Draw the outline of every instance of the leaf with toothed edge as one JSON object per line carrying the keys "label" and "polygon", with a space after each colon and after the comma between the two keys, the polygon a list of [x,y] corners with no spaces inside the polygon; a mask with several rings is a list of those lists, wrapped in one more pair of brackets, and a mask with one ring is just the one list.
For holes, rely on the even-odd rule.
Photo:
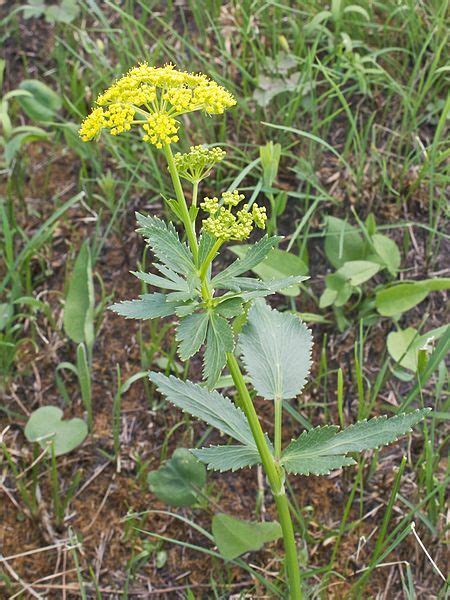
{"label": "leaf with toothed edge", "polygon": [[138,232],[144,236],[156,257],[165,265],[174,271],[188,277],[196,275],[196,270],[192,254],[187,245],[180,241],[178,234],[174,226],[170,223],[168,224],[156,217],[146,216],[136,213],[136,217],[139,225]]}
{"label": "leaf with toothed edge", "polygon": [[213,278],[212,283],[213,287],[218,288],[229,288],[228,281],[250,270],[257,265],[262,262],[267,255],[280,241],[283,237],[277,236],[268,237],[267,234],[252,246],[243,258],[239,258]]}
{"label": "leaf with toothed edge", "polygon": [[287,472],[306,475],[312,474],[319,475],[327,474],[334,469],[355,464],[354,460],[346,455],[351,452],[360,452],[381,447],[395,441],[402,435],[408,432],[429,413],[431,409],[425,408],[406,414],[402,414],[389,418],[383,416],[361,421],[342,430],[335,426],[318,427],[309,431],[305,431],[285,449],[282,455],[281,462]]}
{"label": "leaf with toothed edge", "polygon": [[209,318],[207,312],[200,312],[198,313],[194,313],[181,319],[176,331],[176,338],[179,343],[178,353],[181,360],[185,361],[198,352],[205,340],[207,332]]}
{"label": "leaf with toothed edge", "polygon": [[191,449],[191,451],[197,459],[206,464],[208,469],[223,472],[229,470],[234,471],[261,463],[260,456],[256,447],[240,445],[221,445],[219,446],[213,446],[196,449]]}
{"label": "leaf with toothed edge", "polygon": [[296,397],[305,384],[309,372],[311,361],[312,337],[310,331],[298,317],[289,313],[282,313],[271,309],[263,300],[256,300],[249,311],[247,322],[240,335],[238,346],[243,358],[246,369],[258,394],[267,399],[287,399]]}
{"label": "leaf with toothed edge", "polygon": [[210,391],[206,388],[188,381],[183,381],[173,376],[167,377],[161,373],[151,372],[149,376],[151,381],[156,385],[159,392],[166,396],[167,400],[188,414],[202,420],[245,445],[253,447],[255,443],[248,423],[242,411],[234,405],[230,399],[215,391]]}
{"label": "leaf with toothed edge", "polygon": [[213,388],[219,377],[226,363],[226,353],[234,350],[234,338],[232,328],[226,319],[218,315],[213,312],[209,312],[209,321],[206,346],[204,357],[204,363],[203,376],[206,380],[209,389]]}
{"label": "leaf with toothed edge", "polygon": [[216,238],[207,232],[203,231],[201,234],[198,249],[198,263],[200,266],[204,262],[208,255],[212,250],[216,242]]}
{"label": "leaf with toothed edge", "polygon": [[168,302],[166,294],[158,293],[140,295],[140,299],[119,302],[110,306],[109,309],[118,314],[127,318],[140,319],[144,320],[169,316],[176,313],[179,303],[175,302]]}

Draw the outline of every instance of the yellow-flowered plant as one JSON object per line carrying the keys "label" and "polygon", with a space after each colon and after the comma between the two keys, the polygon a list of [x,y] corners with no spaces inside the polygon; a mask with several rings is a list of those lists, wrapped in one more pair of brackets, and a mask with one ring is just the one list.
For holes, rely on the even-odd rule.
{"label": "yellow-flowered plant", "polygon": [[160,149],[165,145],[178,141],[178,130],[180,125],[176,117],[186,113],[201,110],[208,114],[221,114],[236,103],[234,97],[224,88],[203,74],[178,71],[170,64],[163,67],[152,67],[145,63],[133,68],[99,96],[96,101],[97,106],[83,122],[80,129],[80,136],[86,142],[98,136],[102,129],[107,129],[114,136],[130,130],[134,126],[141,130],[143,139]]}
{"label": "yellow-flowered plant", "polygon": [[[203,349],[203,386],[153,372],[149,378],[174,405],[230,436],[236,443],[192,449],[191,453],[215,471],[234,470],[259,464],[263,466],[276,504],[281,526],[270,527],[275,537],[283,535],[290,599],[297,600],[303,598],[295,536],[284,484],[287,473],[320,475],[356,462],[348,453],[375,448],[394,440],[424,417],[427,409],[391,418],[388,423],[383,418],[363,421],[341,431],[335,426],[318,427],[304,432],[282,450],[283,402],[299,395],[308,375],[312,342],[311,333],[296,315],[271,309],[262,298],[303,281],[302,275],[267,281],[244,276],[265,259],[281,238],[267,235],[248,247],[245,256],[214,274],[212,264],[223,243],[248,239],[255,226],[264,230],[267,221],[266,208],[246,204],[244,195],[234,188],[213,197],[206,196],[197,208],[198,186],[224,156],[222,149],[194,146],[186,153],[173,154],[171,144],[178,141],[181,124],[177,116],[199,109],[209,114],[219,114],[236,103],[230,93],[204,75],[176,71],[172,65],[156,68],[143,64],[134,68],[98,97],[96,106],[80,127],[80,136],[86,141],[97,137],[104,128],[115,136],[136,126],[146,142],[161,150],[166,159],[176,198],[166,202],[180,220],[188,242],[181,241],[173,224],[151,215],[138,215],[139,231],[146,239],[157,260],[153,266],[160,274],[137,272],[137,278],[160,291],[143,294],[139,299],[117,303],[111,309],[128,318],[150,319],[170,316],[177,319],[176,337],[180,359],[185,361]],[[262,428],[237,358],[241,358],[256,394],[274,403],[273,444]],[[239,409],[216,389],[226,365],[239,395]],[[239,539],[241,551],[235,552],[214,535],[215,544],[226,558],[231,559],[255,547],[252,539]],[[181,178],[192,185],[189,208]],[[204,212],[200,234],[196,230],[196,221],[201,208]]]}

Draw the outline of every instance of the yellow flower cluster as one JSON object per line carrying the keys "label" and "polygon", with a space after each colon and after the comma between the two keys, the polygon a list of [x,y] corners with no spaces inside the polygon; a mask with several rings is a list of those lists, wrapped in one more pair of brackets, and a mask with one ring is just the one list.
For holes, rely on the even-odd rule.
{"label": "yellow flower cluster", "polygon": [[264,230],[267,218],[265,207],[260,207],[256,204],[253,204],[251,213],[247,206],[233,214],[232,209],[240,204],[245,197],[236,190],[229,192],[225,192],[221,194],[222,202],[222,206],[217,197],[210,198],[206,197],[200,207],[206,212],[209,213],[209,217],[203,220],[203,229],[217,238],[224,241],[234,240],[241,241],[246,239],[250,236],[254,225]]}
{"label": "yellow flower cluster", "polygon": [[100,108],[95,108],[83,121],[79,130],[79,135],[83,141],[88,141],[97,137],[100,133],[103,127],[106,127],[106,119],[103,110]]}
{"label": "yellow flower cluster", "polygon": [[176,120],[168,115],[167,113],[154,113],[149,115],[146,123],[142,126],[146,133],[143,137],[143,141],[149,141],[158,148],[161,148],[165,145],[178,141],[178,135],[177,135],[179,126]]}
{"label": "yellow flower cluster", "polygon": [[201,110],[209,114],[221,114],[228,108],[236,104],[234,97],[224,88],[201,73],[189,73],[176,70],[172,64],[161,67],[151,67],[145,63],[133,68],[97,98],[97,106],[83,122],[79,134],[85,142],[98,136],[102,128],[108,128],[113,135],[129,130],[135,124],[143,128],[146,133],[143,138],[159,148],[176,140],[178,127],[174,118],[184,113]]}
{"label": "yellow flower cluster", "polygon": [[193,183],[197,183],[209,175],[214,165],[225,158],[226,152],[220,148],[208,148],[199,144],[198,146],[191,146],[189,152],[185,153],[175,153],[174,160],[179,176]]}

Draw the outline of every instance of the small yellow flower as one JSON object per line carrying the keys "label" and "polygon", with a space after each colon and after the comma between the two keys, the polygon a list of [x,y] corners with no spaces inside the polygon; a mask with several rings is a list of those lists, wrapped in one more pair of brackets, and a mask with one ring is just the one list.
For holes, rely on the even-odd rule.
{"label": "small yellow flower", "polygon": [[143,129],[148,133],[142,137],[144,141],[149,141],[158,148],[160,148],[172,142],[177,142],[179,138],[177,134],[179,126],[176,120],[165,113],[155,113],[149,115],[147,122],[142,125]]}
{"label": "small yellow flower", "polygon": [[96,108],[84,119],[79,130],[79,134],[82,140],[86,142],[91,140],[97,137],[100,133],[102,128],[106,126],[106,120],[102,108]]}
{"label": "small yellow flower", "polygon": [[127,104],[112,104],[104,112],[106,126],[110,128],[110,133],[113,135],[117,135],[123,132],[131,129],[131,123],[133,122],[135,110]]}
{"label": "small yellow flower", "polygon": [[234,214],[231,210],[244,200],[244,195],[235,190],[234,191],[222,193],[222,206],[217,197],[210,198],[206,197],[200,206],[205,212],[209,213],[209,217],[203,220],[203,229],[218,239],[225,241],[234,240],[241,241],[247,239],[250,235],[253,229],[254,224],[263,229],[265,228],[265,222],[267,219],[265,212],[265,208],[254,205],[251,213],[247,206],[238,211]]}

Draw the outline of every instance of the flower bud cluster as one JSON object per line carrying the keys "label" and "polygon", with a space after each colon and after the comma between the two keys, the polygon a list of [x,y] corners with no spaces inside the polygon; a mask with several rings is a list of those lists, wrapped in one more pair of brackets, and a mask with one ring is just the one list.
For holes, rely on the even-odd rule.
{"label": "flower bud cluster", "polygon": [[217,197],[210,198],[206,197],[200,206],[210,216],[203,220],[203,230],[211,234],[218,239],[225,241],[235,240],[242,241],[249,237],[255,225],[263,230],[267,219],[265,207],[260,207],[256,204],[253,204],[251,212],[247,206],[239,210],[235,214],[231,211],[236,207],[246,198],[243,194],[239,194],[238,190],[221,193],[221,203]]}
{"label": "flower bud cluster", "polygon": [[210,149],[202,145],[191,146],[189,152],[185,153],[175,153],[174,160],[179,176],[193,183],[197,183],[208,176],[215,164],[221,161],[225,157],[226,152],[218,147]]}

